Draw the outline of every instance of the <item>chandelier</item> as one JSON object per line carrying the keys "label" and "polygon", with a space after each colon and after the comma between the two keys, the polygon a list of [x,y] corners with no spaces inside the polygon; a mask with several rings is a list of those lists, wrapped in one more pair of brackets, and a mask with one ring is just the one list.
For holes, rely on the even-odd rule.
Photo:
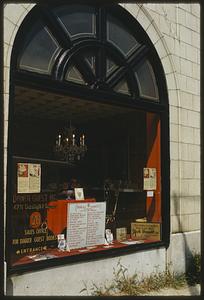
{"label": "chandelier", "polygon": [[79,139],[79,143],[77,145],[77,141],[75,133],[76,128],[71,126],[71,122],[70,121],[70,126],[65,128],[62,133],[58,135],[56,139],[56,143],[54,149],[54,151],[57,157],[61,160],[67,161],[68,162],[72,162],[81,160],[84,156],[87,150],[87,146],[85,144],[85,136],[86,135],[82,134]]}

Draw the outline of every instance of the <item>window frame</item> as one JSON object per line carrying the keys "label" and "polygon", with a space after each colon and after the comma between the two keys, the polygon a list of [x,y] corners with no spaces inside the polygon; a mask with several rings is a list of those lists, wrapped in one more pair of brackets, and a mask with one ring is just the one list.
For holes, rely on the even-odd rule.
{"label": "window frame", "polygon": [[[90,253],[57,259],[36,262],[33,264],[22,265],[14,267],[8,265],[8,274],[20,274],[26,272],[77,262],[87,261],[113,257],[133,253],[147,249],[153,249],[163,247],[167,248],[169,246],[170,234],[170,166],[169,143],[169,117],[168,96],[165,77],[162,65],[158,55],[153,45],[145,32],[134,18],[124,9],[118,5],[114,5],[108,6],[108,13],[112,13],[126,24],[134,24],[138,30],[139,36],[143,38],[146,44],[149,48],[145,47],[141,48],[137,60],[144,56],[142,52],[148,53],[148,59],[152,65],[156,74],[159,74],[159,79],[157,80],[160,102],[150,101],[147,99],[141,99],[136,92],[135,99],[139,101],[132,101],[132,98],[124,94],[112,93],[108,90],[90,89],[85,86],[80,86],[73,83],[67,83],[57,79],[61,79],[60,74],[64,74],[60,68],[62,67],[59,54],[56,58],[56,64],[51,77],[46,75],[31,73],[24,70],[19,71],[16,66],[19,58],[18,45],[22,42],[24,30],[30,24],[39,16],[49,24],[51,24],[52,30],[55,34],[59,34],[59,38],[63,49],[70,46],[70,42],[67,38],[66,34],[60,32],[60,27],[53,22],[53,15],[48,13],[43,7],[37,5],[25,19],[14,43],[14,47],[11,62],[11,79],[9,109],[9,120],[8,151],[7,204],[7,208],[6,225],[7,229],[6,248],[6,256],[9,262],[9,250],[11,246],[11,230],[9,220],[9,213],[11,210],[11,205],[12,189],[11,184],[13,156],[12,146],[13,134],[13,129],[11,125],[14,118],[14,107],[13,102],[15,85],[25,86],[44,90],[50,92],[56,92],[61,94],[79,97],[84,101],[89,100],[96,102],[97,101],[125,107],[130,107],[137,110],[144,110],[148,112],[154,112],[160,114],[161,128],[161,183],[162,189],[161,194],[161,210],[162,220],[161,241],[148,244],[132,245],[119,249],[109,249],[105,251]],[[103,41],[105,37],[105,27],[101,29],[97,23],[97,33]],[[106,5],[99,7],[100,20],[105,20],[105,13]],[[129,56],[129,65],[129,69],[135,58],[134,54]],[[99,75],[104,77],[104,68],[97,70]],[[100,54],[101,61],[105,58],[103,48]],[[79,37],[78,44],[85,42],[89,43],[88,39],[81,41]],[[119,80],[121,75],[119,71],[116,77],[115,81]],[[64,61],[68,60],[64,51]],[[67,94],[67,86],[70,90]]]}

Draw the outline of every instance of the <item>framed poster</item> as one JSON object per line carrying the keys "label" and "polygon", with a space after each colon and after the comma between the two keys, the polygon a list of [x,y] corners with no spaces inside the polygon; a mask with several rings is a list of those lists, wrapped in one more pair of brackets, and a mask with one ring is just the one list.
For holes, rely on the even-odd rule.
{"label": "framed poster", "polygon": [[40,164],[22,163],[17,163],[17,193],[40,193],[41,189],[41,166]]}
{"label": "framed poster", "polygon": [[143,171],[143,175],[144,179],[143,184],[143,188],[144,190],[148,190],[153,191],[151,190],[156,190],[157,185],[156,174],[157,176],[156,172],[156,168],[144,168]]}

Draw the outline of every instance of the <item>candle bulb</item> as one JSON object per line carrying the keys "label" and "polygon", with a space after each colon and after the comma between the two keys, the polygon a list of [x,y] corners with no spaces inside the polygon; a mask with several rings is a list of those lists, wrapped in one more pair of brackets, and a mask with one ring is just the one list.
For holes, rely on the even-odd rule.
{"label": "candle bulb", "polygon": [[84,146],[85,139],[85,135],[83,133],[82,138],[82,145]]}
{"label": "candle bulb", "polygon": [[59,135],[58,138],[59,138],[58,141],[59,147],[61,143],[61,135]]}
{"label": "candle bulb", "polygon": [[67,137],[66,139],[67,145],[69,140]]}
{"label": "candle bulb", "polygon": [[75,134],[73,134],[73,145],[75,145]]}

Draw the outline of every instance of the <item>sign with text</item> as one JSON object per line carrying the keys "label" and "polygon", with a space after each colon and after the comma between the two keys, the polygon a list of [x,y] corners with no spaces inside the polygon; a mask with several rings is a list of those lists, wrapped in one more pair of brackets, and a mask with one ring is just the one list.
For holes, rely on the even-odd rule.
{"label": "sign with text", "polygon": [[139,239],[156,240],[160,240],[160,223],[156,223],[140,222],[134,222],[136,223],[131,223],[131,238],[135,239]]}
{"label": "sign with text", "polygon": [[143,189],[146,190],[156,190],[157,186],[156,176],[157,176],[156,168],[144,168],[143,171],[144,178]]}
{"label": "sign with text", "polygon": [[74,249],[81,248],[94,245],[99,245],[104,243],[105,222],[106,206],[106,202],[99,202],[97,203],[69,203],[67,206],[67,241],[69,249]]}
{"label": "sign with text", "polygon": [[22,163],[18,163],[17,166],[17,193],[40,193],[41,187],[41,166],[40,164]]}

